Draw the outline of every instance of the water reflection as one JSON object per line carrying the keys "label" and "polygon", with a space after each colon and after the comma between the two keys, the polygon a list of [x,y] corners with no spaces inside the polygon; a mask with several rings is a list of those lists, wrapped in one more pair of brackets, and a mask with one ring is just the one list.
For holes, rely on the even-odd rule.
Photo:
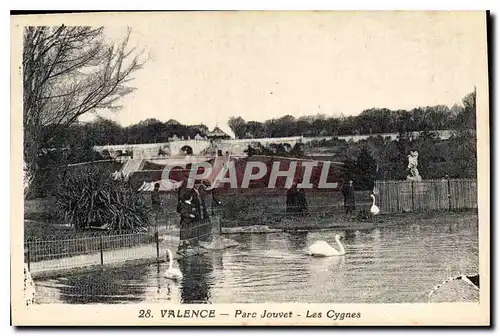
{"label": "water reflection", "polygon": [[290,233],[286,234],[287,241],[288,241],[290,251],[291,250],[302,250],[306,249],[307,245],[307,237],[308,233],[306,232],[296,232],[294,233]]}
{"label": "water reflection", "polygon": [[[113,303],[136,302],[141,301],[145,291],[144,282],[148,273],[146,265],[130,267],[128,271],[124,273],[122,269],[105,268],[96,272],[88,273],[84,273],[77,277],[72,277],[64,278],[64,285],[54,285],[58,290],[60,300],[67,303],[81,304],[88,303]],[[116,282],[117,274],[119,274],[120,281]]]}
{"label": "water reflection", "polygon": [[211,258],[212,265],[214,270],[224,271],[223,255],[223,251],[211,251],[211,253],[205,256]]}
{"label": "water reflection", "polygon": [[[458,218],[452,232],[447,232],[449,223],[434,222],[381,227],[362,230],[357,229],[287,233],[230,235],[242,245],[221,251],[211,251],[205,255],[188,257],[179,261],[179,266],[185,278],[179,283],[163,278],[167,264],[125,267],[85,274],[77,274],[51,280],[37,281],[37,290],[45,302],[98,303],[150,302],[217,303],[306,302],[371,303],[383,302],[396,303],[426,302],[428,290],[450,276],[466,273],[478,273],[478,235],[477,224],[471,223],[470,217],[466,219]],[[344,257],[316,258],[304,254],[304,249],[317,240],[325,240],[336,249],[335,234],[344,235],[342,242],[347,253]]]}
{"label": "water reflection", "polygon": [[205,303],[209,302],[211,297],[210,288],[210,275],[214,268],[211,257],[206,255],[201,255],[197,256],[196,255],[183,258],[179,261],[179,267],[184,276],[182,280],[181,295],[181,303]]}

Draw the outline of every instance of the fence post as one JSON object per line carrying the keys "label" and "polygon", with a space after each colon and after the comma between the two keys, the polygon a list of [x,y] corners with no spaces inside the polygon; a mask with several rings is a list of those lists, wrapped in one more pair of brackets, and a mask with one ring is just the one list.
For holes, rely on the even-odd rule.
{"label": "fence post", "polygon": [[102,266],[103,264],[103,237],[101,234],[100,239],[100,260]]}
{"label": "fence post", "polygon": [[439,210],[438,195],[438,182],[435,182],[433,183],[434,187],[434,201],[436,211],[438,208]]}
{"label": "fence post", "polygon": [[452,209],[451,198],[451,185],[449,177],[447,179],[447,189],[448,205],[449,211],[453,210]]}
{"label": "fence post", "polygon": [[155,234],[156,248],[157,257],[157,261],[159,261],[160,257],[159,242],[159,237],[158,226],[157,226]]}
{"label": "fence post", "polygon": [[399,183],[396,183],[397,191],[396,200],[397,198],[397,208],[396,212],[401,212],[400,199],[400,187]]}
{"label": "fence post", "polygon": [[217,242],[217,249],[221,249],[222,246],[220,245],[222,244],[221,239],[221,221],[220,216],[215,217],[217,218],[216,236],[211,238],[213,239],[212,240]]}
{"label": "fence post", "polygon": [[30,271],[30,258],[31,260],[30,251],[29,240],[26,245],[27,249],[26,254],[27,262],[27,266],[29,273]]}
{"label": "fence post", "polygon": [[414,181],[411,181],[411,195],[412,207],[412,211],[415,211],[414,196]]}

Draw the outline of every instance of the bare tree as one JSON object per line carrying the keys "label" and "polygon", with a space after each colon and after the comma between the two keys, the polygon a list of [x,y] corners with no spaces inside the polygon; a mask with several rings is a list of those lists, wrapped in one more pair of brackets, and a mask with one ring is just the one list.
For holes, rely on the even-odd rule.
{"label": "bare tree", "polygon": [[38,171],[38,152],[63,130],[77,121],[80,116],[103,108],[119,108],[115,104],[119,98],[131,92],[134,88],[125,85],[131,79],[131,74],[140,68],[144,62],[140,60],[142,53],[137,53],[134,48],[129,48],[130,28],[124,39],[118,43],[109,43],[105,38],[102,27],[70,27],[63,25],[58,27],[32,26],[25,28],[23,42],[23,115],[24,137],[24,157],[31,182]]}

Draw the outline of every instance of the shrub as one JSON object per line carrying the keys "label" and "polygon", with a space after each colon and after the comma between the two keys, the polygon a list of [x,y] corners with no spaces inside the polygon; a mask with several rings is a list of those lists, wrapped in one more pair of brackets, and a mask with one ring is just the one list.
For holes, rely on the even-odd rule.
{"label": "shrub", "polygon": [[130,184],[126,182],[113,180],[109,169],[103,167],[89,166],[85,166],[63,172],[60,176],[56,194],[56,206],[66,220],[73,224],[76,229],[88,229],[105,226],[109,230],[129,231],[146,226],[149,220],[150,207],[148,203],[139,192],[131,188]]}

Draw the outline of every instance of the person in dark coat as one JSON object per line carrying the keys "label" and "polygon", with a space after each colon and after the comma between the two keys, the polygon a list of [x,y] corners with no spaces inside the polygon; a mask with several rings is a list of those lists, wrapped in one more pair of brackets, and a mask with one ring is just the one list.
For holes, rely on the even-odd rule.
{"label": "person in dark coat", "polygon": [[180,216],[180,244],[178,250],[181,252],[186,249],[190,245],[197,245],[197,240],[196,227],[197,223],[196,219],[197,215],[197,210],[195,205],[193,201],[193,197],[192,190],[183,185],[178,192],[178,200],[177,211]]}
{"label": "person in dark coat", "polygon": [[152,208],[156,211],[162,210],[161,209],[161,200],[159,192],[160,185],[159,183],[155,183],[154,188],[151,194],[151,200]]}
{"label": "person in dark coat", "polygon": [[348,180],[350,181],[342,187],[342,192],[344,199],[344,206],[346,215],[351,214],[355,209],[355,195],[354,191],[353,182],[352,180]]}
{"label": "person in dark coat", "polygon": [[287,199],[286,203],[287,207],[287,213],[292,214],[298,214],[298,213],[302,214],[307,212],[308,207],[305,195],[305,191],[301,188],[298,188],[297,183],[294,183],[291,188],[287,190]]}
{"label": "person in dark coat", "polygon": [[305,214],[308,212],[308,206],[306,198],[304,189],[300,188],[297,188],[297,205],[300,213]]}
{"label": "person in dark coat", "polygon": [[213,190],[207,190],[207,184],[202,181],[195,181],[193,189],[187,187],[187,180],[185,180],[178,191],[178,200],[179,200],[177,212],[181,215],[181,245],[184,249],[188,245],[197,246],[199,241],[209,242],[212,238],[212,223],[210,219],[207,203],[208,195],[212,193],[212,212],[213,210],[213,205],[221,205],[220,201]]}
{"label": "person in dark coat", "polygon": [[211,239],[212,226],[210,220],[207,207],[207,193],[201,181],[196,181],[193,190],[192,188],[193,198],[193,202],[197,211],[196,218],[198,225],[196,229],[199,240],[204,241],[210,241]]}
{"label": "person in dark coat", "polygon": [[286,210],[287,214],[296,214],[298,211],[297,203],[298,198],[298,194],[297,185],[294,183],[287,191],[286,206]]}

